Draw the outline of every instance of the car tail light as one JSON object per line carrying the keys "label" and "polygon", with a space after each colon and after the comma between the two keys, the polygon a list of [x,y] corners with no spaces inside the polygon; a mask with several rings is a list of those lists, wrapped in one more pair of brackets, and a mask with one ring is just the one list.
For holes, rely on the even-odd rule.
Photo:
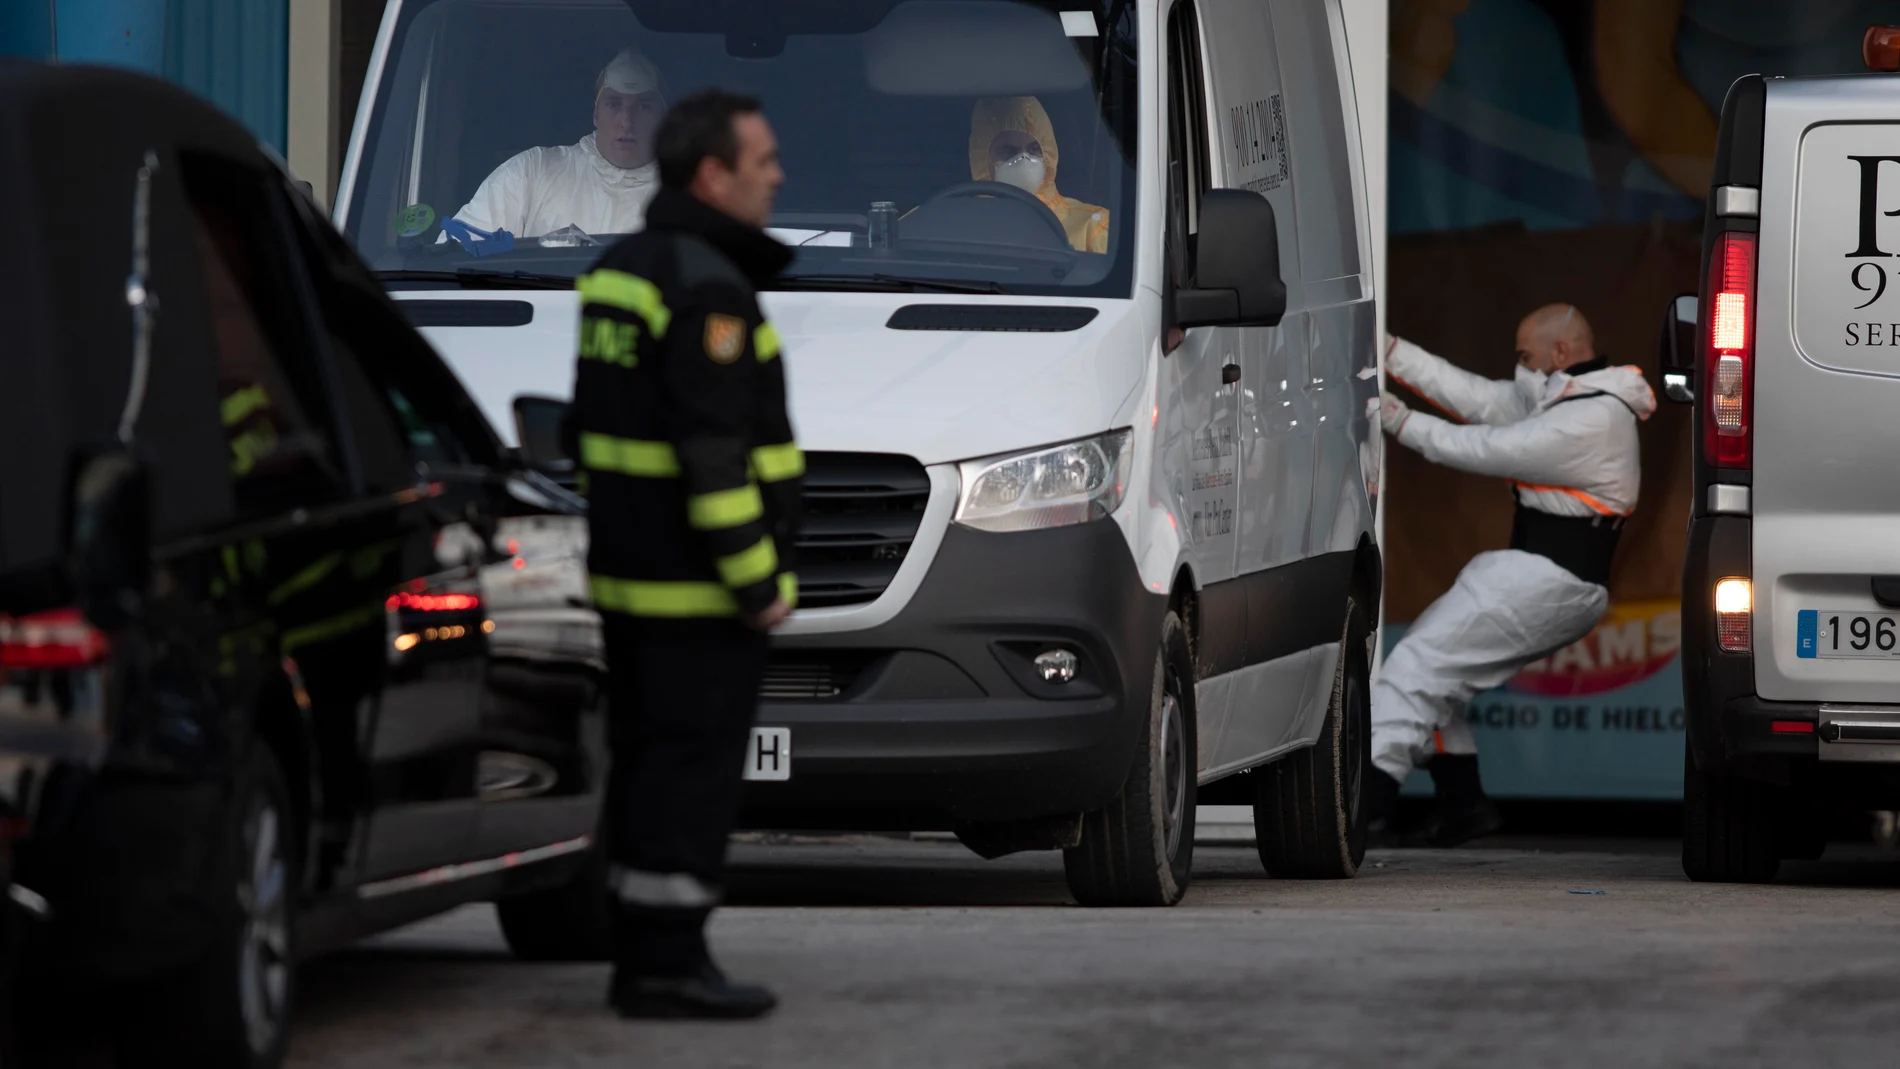
{"label": "car tail light", "polygon": [[1718,643],[1721,649],[1728,652],[1748,652],[1750,648],[1752,607],[1752,590],[1749,580],[1742,578],[1724,578],[1717,582],[1714,589],[1714,603]]}
{"label": "car tail light", "polygon": [[1868,27],[1863,36],[1862,53],[1864,63],[1868,70],[1878,72],[1892,72],[1900,70],[1900,27],[1885,25],[1873,25]]}
{"label": "car tail light", "polygon": [[12,670],[81,668],[100,663],[109,651],[109,644],[104,634],[87,622],[77,609],[61,609],[13,619],[0,620],[0,669]]}
{"label": "car tail light", "polygon": [[1705,453],[1715,466],[1729,468],[1746,468],[1750,465],[1756,274],[1756,234],[1742,232],[1724,232],[1712,251],[1708,292],[1710,296],[1707,377],[1710,408],[1705,421]]}
{"label": "car tail light", "polygon": [[390,614],[405,610],[420,612],[465,612],[480,609],[482,602],[479,595],[456,593],[434,594],[415,593],[405,591],[389,596],[386,601],[386,609]]}

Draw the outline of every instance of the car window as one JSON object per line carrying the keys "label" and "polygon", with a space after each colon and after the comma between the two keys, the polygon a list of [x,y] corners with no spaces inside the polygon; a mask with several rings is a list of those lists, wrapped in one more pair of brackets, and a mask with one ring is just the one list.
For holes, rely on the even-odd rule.
{"label": "car window", "polygon": [[352,435],[367,488],[376,493],[410,486],[422,475],[418,467],[467,465],[494,466],[499,462],[494,436],[458,381],[414,327],[391,307],[377,282],[341,237],[303,204],[293,201],[299,244],[309,258]]}
{"label": "car window", "polygon": [[389,399],[373,379],[359,353],[342,339],[333,337],[332,351],[336,360],[340,390],[366,490],[371,493],[388,493],[415,485],[419,478],[418,464],[426,461],[411,449],[406,430],[397,416]]}
{"label": "car window", "polygon": [[409,366],[417,361],[437,359],[406,324],[366,314],[353,293],[331,286],[325,304],[340,385],[367,488],[376,493],[412,486],[426,467],[493,463],[480,447],[458,429],[454,406],[441,404]]}
{"label": "car window", "polygon": [[191,206],[217,355],[219,415],[228,446],[229,471],[239,515],[254,518],[337,500],[346,485],[330,429],[334,426],[308,329],[310,310],[299,297],[269,202],[269,176],[237,163],[206,155],[182,154],[180,167]]}

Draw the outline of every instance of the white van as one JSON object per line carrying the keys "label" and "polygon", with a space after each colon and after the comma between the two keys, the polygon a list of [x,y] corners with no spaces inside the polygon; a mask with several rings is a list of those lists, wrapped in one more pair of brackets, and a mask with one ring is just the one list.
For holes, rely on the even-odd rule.
{"label": "white van", "polygon": [[[1826,78],[1745,77],[1732,85],[1724,104],[1704,237],[1702,296],[1678,298],[1665,334],[1665,379],[1671,399],[1696,404],[1695,486],[1683,586],[1683,678],[1688,719],[1683,864],[1693,880],[1766,881],[1784,859],[1819,857],[1833,807],[1892,810],[1900,796],[1900,466],[1893,463],[1890,404],[1900,386],[1900,220],[1900,78],[1887,73]],[[1867,54],[1891,72],[1900,58],[1900,30],[1870,29]]]}
{"label": "white van", "polygon": [[[549,405],[570,390],[578,311],[572,284],[613,236],[519,234],[486,242],[441,239],[440,230],[496,166],[530,146],[587,146],[597,73],[624,46],[648,56],[672,99],[707,84],[759,95],[777,132],[786,173],[773,226],[799,256],[763,302],[785,343],[794,425],[808,457],[798,612],[779,635],[763,698],[744,822],[757,828],[952,829],[981,854],[1064,847],[1072,892],[1084,903],[1169,904],[1188,882],[1197,799],[1256,803],[1261,857],[1277,876],[1350,877],[1364,856],[1361,784],[1369,766],[1368,663],[1382,575],[1374,524],[1381,451],[1368,207],[1339,0],[728,0],[390,0],[345,164],[336,217],[500,427],[515,429],[531,457],[548,462]],[[1025,129],[1038,141],[1046,181],[1034,194],[987,179],[993,128]]]}

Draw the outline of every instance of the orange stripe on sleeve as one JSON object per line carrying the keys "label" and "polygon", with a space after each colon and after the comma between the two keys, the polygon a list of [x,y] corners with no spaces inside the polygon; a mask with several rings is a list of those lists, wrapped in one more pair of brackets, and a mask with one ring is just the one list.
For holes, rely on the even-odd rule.
{"label": "orange stripe on sleeve", "polygon": [[1462,424],[1466,422],[1463,418],[1416,386],[1388,369],[1386,373],[1388,377],[1402,386],[1442,414],[1446,418],[1453,422]]}

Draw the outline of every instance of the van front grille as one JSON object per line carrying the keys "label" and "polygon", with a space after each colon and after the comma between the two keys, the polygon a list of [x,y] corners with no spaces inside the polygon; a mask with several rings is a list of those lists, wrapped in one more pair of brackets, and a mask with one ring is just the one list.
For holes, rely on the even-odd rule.
{"label": "van front grille", "polygon": [[803,518],[796,544],[800,607],[821,607],[860,604],[875,600],[889,586],[915,538],[929,498],[930,482],[924,467],[909,457],[879,454],[807,453],[803,490]]}

